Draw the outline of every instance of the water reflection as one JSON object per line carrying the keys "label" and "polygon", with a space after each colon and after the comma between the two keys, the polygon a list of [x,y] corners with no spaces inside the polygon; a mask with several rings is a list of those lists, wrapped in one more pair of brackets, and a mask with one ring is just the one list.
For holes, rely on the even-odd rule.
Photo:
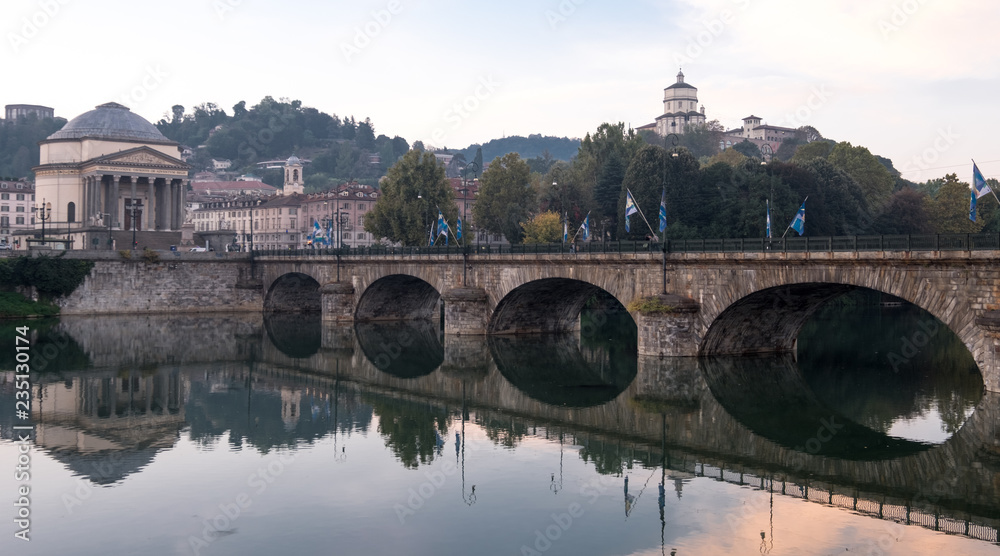
{"label": "water reflection", "polygon": [[[585,327],[578,335],[525,338],[441,338],[433,327],[372,324],[351,329],[295,319],[282,322],[230,315],[195,323],[148,316],[131,320],[66,319],[49,333],[74,335],[75,354],[47,371],[36,385],[39,447],[73,474],[100,484],[117,485],[141,472],[159,478],[158,456],[196,445],[197,452],[185,452],[193,464],[222,476],[234,462],[212,453],[267,454],[279,449],[303,455],[294,476],[313,477],[301,487],[286,483],[258,503],[293,513],[300,507],[364,532],[346,551],[380,553],[392,550],[381,534],[397,519],[393,504],[408,504],[409,488],[421,495],[420,527],[449,520],[467,532],[447,540],[427,540],[425,553],[455,553],[494,530],[532,533],[538,525],[511,522],[511,514],[564,512],[573,500],[587,504],[589,524],[569,531],[566,549],[575,553],[640,552],[700,530],[715,539],[735,534],[727,521],[685,522],[703,508],[716,517],[740,510],[751,487],[774,498],[781,496],[824,503],[815,518],[829,523],[843,518],[831,504],[869,515],[918,522],[928,516],[943,529],[994,541],[1000,515],[1000,477],[994,459],[1000,399],[991,393],[976,399],[977,407],[948,441],[936,446],[895,438],[833,402],[813,377],[790,360],[742,359],[714,360],[639,358],[608,336]],[[775,530],[788,536],[801,511],[773,512],[766,540],[774,547]],[[112,353],[115,340],[137,341],[159,335],[143,351]],[[498,538],[483,552],[518,553]],[[838,426],[829,438],[816,434],[824,419]],[[455,512],[475,504],[477,525]],[[12,404],[12,388],[0,384],[0,403]],[[364,497],[363,514],[380,525],[362,524],[356,501]],[[326,490],[341,485],[357,485],[335,497]],[[296,519],[324,530],[313,518],[295,513]],[[329,470],[329,461],[343,461],[341,475]],[[737,486],[713,487],[707,477]],[[355,501],[332,509],[330,499]],[[934,382],[938,393],[947,393],[946,382]],[[331,497],[301,503],[319,492]],[[930,490],[945,478],[947,491]],[[169,483],[164,487],[184,489],[188,483]],[[173,350],[186,346],[181,363]],[[213,350],[196,345],[210,338]],[[347,439],[352,457],[344,462]],[[236,493],[212,493],[222,500]],[[613,537],[619,545],[600,545]],[[597,485],[585,494],[580,486]]]}
{"label": "water reflection", "polygon": [[444,348],[441,341],[438,327],[434,322],[421,320],[406,322],[368,322],[358,323],[355,327],[358,342],[367,359],[378,369],[395,377],[407,379],[425,376],[435,371],[444,362]]}
{"label": "water reflection", "polygon": [[790,355],[785,357],[713,358],[702,360],[702,367],[707,381],[716,400],[734,417],[755,433],[794,450],[819,455],[855,460],[872,460],[902,457],[928,449],[930,444],[895,438],[850,420],[820,400],[806,383]]}
{"label": "water reflection", "polygon": [[317,312],[306,312],[304,313],[278,313],[268,314],[264,319],[264,325],[268,338],[277,349],[289,357],[295,359],[304,359],[313,356],[320,350],[322,343],[322,314]]}
{"label": "water reflection", "polygon": [[799,367],[806,384],[825,403],[841,414],[874,430],[893,435],[940,443],[959,430],[983,395],[983,381],[972,355],[955,334],[925,311],[910,304],[884,303],[877,292],[859,291],[843,297],[824,307],[804,327],[799,337]]}

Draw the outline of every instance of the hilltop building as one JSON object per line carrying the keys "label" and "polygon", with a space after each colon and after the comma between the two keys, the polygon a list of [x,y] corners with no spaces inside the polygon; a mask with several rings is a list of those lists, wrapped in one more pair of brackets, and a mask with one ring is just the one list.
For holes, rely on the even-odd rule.
{"label": "hilltop building", "polygon": [[5,105],[5,117],[7,121],[13,121],[23,117],[28,117],[32,115],[36,116],[38,120],[54,117],[54,109],[52,108],[38,105],[20,104]]}
{"label": "hilltop building", "polygon": [[687,126],[698,126],[706,124],[705,106],[698,107],[698,89],[685,81],[685,77],[682,71],[679,71],[676,77],[677,81],[673,84],[664,89],[663,108],[663,114],[657,117],[653,123],[642,126],[636,129],[654,131],[661,136],[665,136],[670,133],[681,134],[685,133]]}

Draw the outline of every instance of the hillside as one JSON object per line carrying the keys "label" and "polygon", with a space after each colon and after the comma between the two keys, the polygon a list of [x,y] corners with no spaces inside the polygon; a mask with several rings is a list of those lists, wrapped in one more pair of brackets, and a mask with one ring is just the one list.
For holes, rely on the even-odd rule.
{"label": "hillside", "polygon": [[464,155],[467,160],[474,160],[477,148],[482,148],[484,161],[488,162],[499,156],[502,156],[511,152],[517,152],[522,159],[545,158],[546,151],[551,159],[568,161],[577,154],[581,140],[562,137],[543,136],[539,134],[532,134],[527,137],[514,136],[491,140],[483,144],[474,144],[458,152]]}

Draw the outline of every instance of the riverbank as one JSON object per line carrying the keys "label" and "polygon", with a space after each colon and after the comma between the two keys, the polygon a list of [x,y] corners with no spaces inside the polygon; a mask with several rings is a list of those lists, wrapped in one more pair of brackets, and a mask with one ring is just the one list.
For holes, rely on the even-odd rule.
{"label": "riverbank", "polygon": [[59,315],[60,308],[48,301],[33,301],[16,292],[0,292],[0,319],[38,317]]}

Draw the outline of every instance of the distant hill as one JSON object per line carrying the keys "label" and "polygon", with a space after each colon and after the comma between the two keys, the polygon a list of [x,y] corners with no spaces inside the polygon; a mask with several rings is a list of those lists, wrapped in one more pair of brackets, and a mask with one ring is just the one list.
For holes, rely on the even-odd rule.
{"label": "distant hill", "polygon": [[474,144],[458,152],[464,155],[469,162],[475,158],[476,150],[481,147],[483,152],[483,160],[488,163],[497,157],[505,155],[511,152],[517,152],[522,159],[531,159],[537,157],[543,157],[546,150],[553,159],[568,161],[577,154],[580,144],[580,140],[561,137],[543,136],[539,134],[532,134],[527,137],[515,136],[492,140],[484,144]]}

